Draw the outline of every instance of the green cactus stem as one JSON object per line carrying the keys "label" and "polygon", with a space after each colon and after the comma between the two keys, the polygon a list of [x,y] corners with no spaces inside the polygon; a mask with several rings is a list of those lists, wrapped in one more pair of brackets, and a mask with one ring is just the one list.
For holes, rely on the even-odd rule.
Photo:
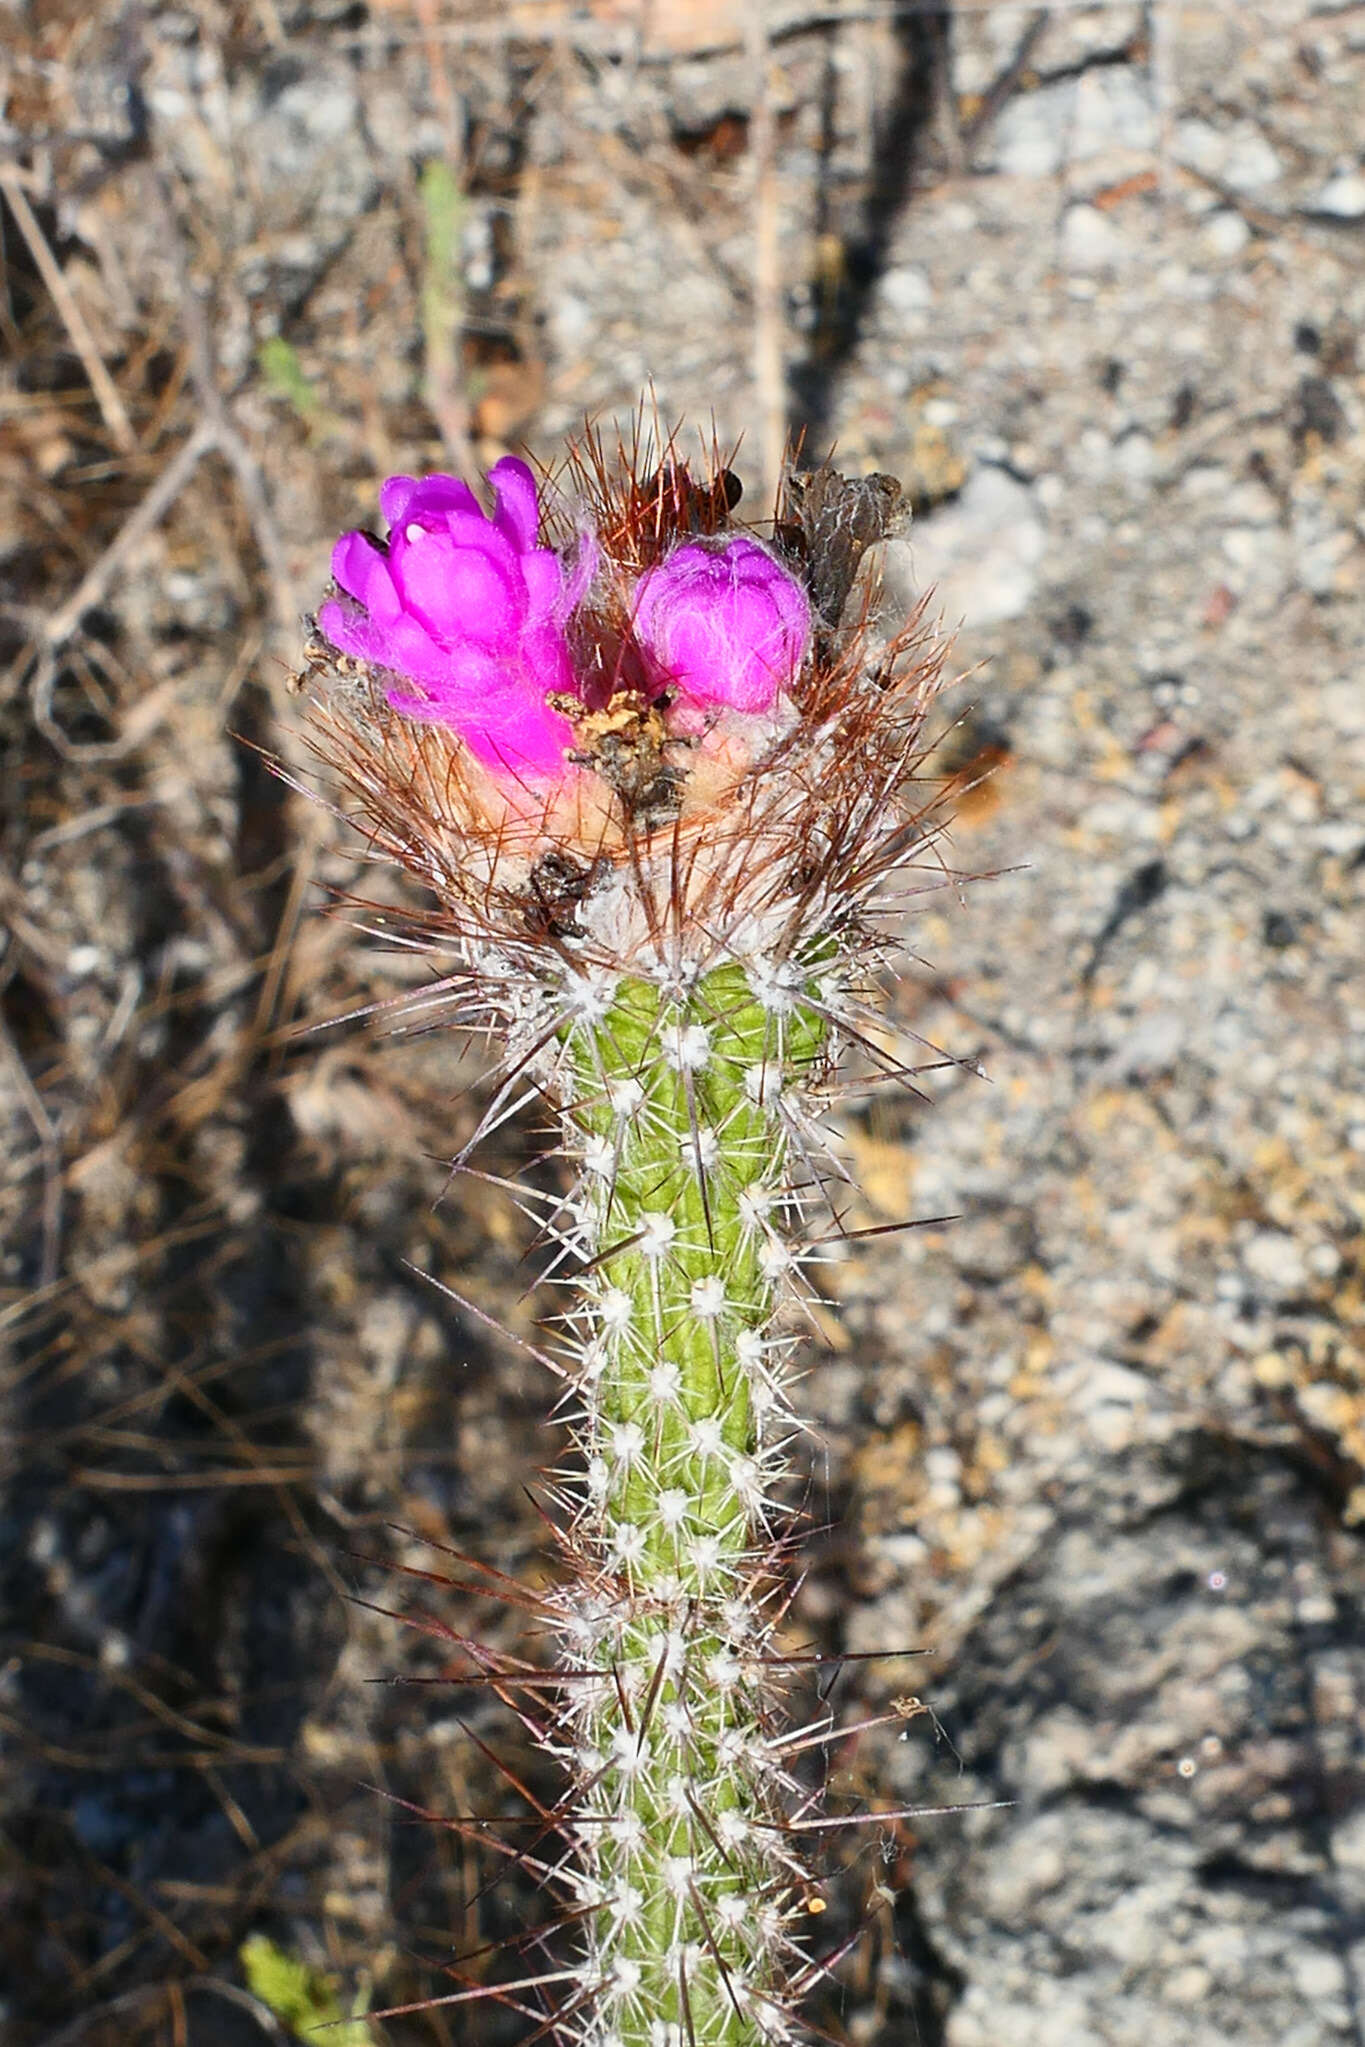
{"label": "green cactus stem", "polygon": [[789,1091],[806,1088],[825,1058],[826,1024],[802,999],[802,974],[754,976],[732,963],[709,971],[682,994],[624,977],[598,1015],[576,1022],[569,1038],[583,1166],[583,1241],[590,1254],[583,1369],[588,1498],[574,1535],[587,1567],[568,1630],[580,1666],[611,1674],[574,1706],[570,1729],[583,1788],[579,1827],[585,1899],[596,1907],[588,1946],[600,1990],[586,2039],[607,2047],[732,2047],[790,2037],[778,1987],[789,1919],[805,1892],[784,1863],[784,1781],[771,1749],[762,1614],[751,1596],[769,1552],[766,1500],[783,1473],[782,1349],[773,1321],[792,1257],[782,1228],[792,1209]]}

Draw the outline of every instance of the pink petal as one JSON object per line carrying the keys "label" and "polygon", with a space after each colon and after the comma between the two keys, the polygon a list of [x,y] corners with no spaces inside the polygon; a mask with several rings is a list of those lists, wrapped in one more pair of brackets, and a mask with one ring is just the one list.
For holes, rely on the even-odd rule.
{"label": "pink petal", "polygon": [[379,500],[381,512],[391,530],[397,529],[406,516],[407,507],[413,495],[419,488],[418,478],[400,475],[388,478],[381,487]]}
{"label": "pink petal", "polygon": [[380,669],[401,673],[425,685],[437,687],[447,685],[451,670],[451,654],[431,640],[415,619],[403,615],[381,623],[333,599],[319,609],[318,625],[325,638],[340,651]]}
{"label": "pink petal", "polygon": [[388,701],[399,713],[453,729],[485,765],[538,778],[564,773],[566,753],[574,738],[570,722],[544,705],[543,696],[490,667],[479,673],[473,664],[420,696],[396,689],[388,691]]}
{"label": "pink petal", "polygon": [[487,763],[515,774],[529,774],[538,778],[561,775],[565,771],[567,750],[573,744],[573,731],[569,721],[528,696],[516,696],[502,706],[488,701],[481,707],[477,727],[466,728],[463,735],[475,754]]}
{"label": "pink petal", "polygon": [[323,605],[318,626],[333,645],[363,661],[391,681],[387,699],[400,714],[450,728],[488,766],[537,781],[566,774],[572,722],[547,708],[546,693],[576,689],[561,623],[586,591],[598,558],[590,540],[581,546],[568,593],[564,565],[551,549],[537,547],[539,508],[534,475],[524,462],[506,457],[490,472],[497,507],[489,520],[467,486],[448,474],[388,479],[380,501],[391,530],[387,553],[358,533],[342,537],[334,555],[334,574],[346,597]]}
{"label": "pink petal", "polygon": [[536,697],[541,700],[549,692],[579,693],[565,643],[557,627],[549,623],[531,628],[523,640],[519,667],[527,686]]}
{"label": "pink petal", "polygon": [[747,536],[736,536],[721,549],[686,544],[640,580],[634,622],[639,643],[684,694],[700,704],[722,705],[750,715],[769,709],[800,668],[809,640],[810,622],[807,598],[787,571]]}
{"label": "pink petal", "polygon": [[376,544],[361,532],[353,531],[342,535],[333,548],[331,564],[333,578],[343,590],[377,616],[397,615],[399,602],[386,557]]}
{"label": "pink petal", "polygon": [[455,477],[440,472],[419,478],[400,476],[389,478],[380,489],[380,508],[392,531],[398,531],[412,519],[439,524],[452,512],[473,513],[482,519],[478,502],[469,486]]}
{"label": "pink petal", "polygon": [[348,610],[338,600],[329,600],[320,607],[317,617],[318,629],[331,646],[343,653],[360,658],[368,658],[366,648],[360,643],[362,635],[373,630],[366,619]]}
{"label": "pink petal", "polygon": [[513,649],[525,602],[525,585],[516,560],[499,537],[480,522],[476,545],[457,545],[450,534],[421,532],[394,549],[394,576],[404,604],[419,616],[428,629],[447,640],[472,639],[487,647],[506,641]]}
{"label": "pink petal", "polygon": [[557,556],[549,550],[538,550],[522,557],[521,568],[529,599],[529,618],[536,621],[556,616],[563,592],[564,574],[562,565]]}
{"label": "pink petal", "polygon": [[446,723],[463,733],[468,722],[478,723],[485,700],[498,689],[501,678],[496,662],[476,649],[464,649],[456,659],[438,650],[438,657],[426,664],[425,674],[415,673],[413,667],[405,664],[401,674],[422,684],[422,695],[411,698],[391,690],[388,698],[395,707],[431,722]]}
{"label": "pink petal", "polygon": [[539,526],[539,507],[535,478],[527,464],[515,457],[503,457],[488,473],[488,480],[495,490],[497,502],[491,522],[521,554],[526,554],[535,548]]}

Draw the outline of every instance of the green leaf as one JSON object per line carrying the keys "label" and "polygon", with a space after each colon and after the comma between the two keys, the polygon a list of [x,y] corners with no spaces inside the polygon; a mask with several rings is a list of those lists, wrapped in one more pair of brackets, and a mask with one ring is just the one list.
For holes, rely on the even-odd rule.
{"label": "green leaf", "polygon": [[[334,1980],[276,1945],[264,1934],[251,1935],[242,1945],[238,1953],[252,1994],[268,2007],[278,2020],[301,2039],[323,2040],[325,2047],[374,2047],[374,2035],[369,2025],[353,2011],[349,2017],[343,2012]],[[315,2029],[326,2027],[327,2032],[320,2036]]]}
{"label": "green leaf", "polygon": [[315,422],[322,411],[319,398],[302,365],[296,350],[286,339],[277,335],[263,341],[257,352],[257,363],[263,377],[273,393],[287,401],[306,422]]}

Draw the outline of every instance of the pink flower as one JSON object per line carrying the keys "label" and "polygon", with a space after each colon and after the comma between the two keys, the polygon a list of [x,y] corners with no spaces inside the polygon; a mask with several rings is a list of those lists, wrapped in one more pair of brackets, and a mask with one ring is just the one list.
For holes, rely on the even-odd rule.
{"label": "pink flower", "polygon": [[793,577],[754,540],[737,535],[718,547],[695,542],[682,545],[639,580],[634,618],[636,638],[664,684],[678,689],[683,706],[727,707],[748,714],[766,712],[797,675],[809,645],[811,626],[809,601]]}
{"label": "pink flower", "polygon": [[390,706],[407,716],[451,726],[485,765],[538,779],[562,774],[574,734],[570,721],[547,707],[547,694],[576,689],[563,627],[591,575],[592,561],[584,555],[570,577],[554,551],[537,546],[539,511],[534,477],[526,464],[512,457],[501,459],[488,474],[497,496],[493,516],[485,516],[468,486],[450,475],[389,478],[379,502],[391,532],[386,548],[357,530],[343,535],[333,551],[332,574],[343,595],[322,605],[318,628],[335,647],[401,679],[386,690]]}

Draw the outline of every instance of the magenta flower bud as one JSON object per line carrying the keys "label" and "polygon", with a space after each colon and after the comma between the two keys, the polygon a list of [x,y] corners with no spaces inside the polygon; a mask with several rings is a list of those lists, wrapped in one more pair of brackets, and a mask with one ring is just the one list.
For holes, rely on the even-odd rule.
{"label": "magenta flower bud", "polygon": [[563,626],[592,572],[584,558],[570,577],[554,551],[536,546],[539,516],[535,479],[526,464],[511,457],[500,460],[488,474],[497,496],[493,516],[485,516],[468,486],[450,475],[389,478],[379,501],[391,532],[386,548],[355,530],[340,537],[332,557],[332,574],[343,595],[320,608],[318,628],[336,648],[403,679],[386,692],[389,704],[404,715],[452,727],[485,765],[538,778],[563,774],[574,731],[568,720],[547,707],[547,694],[575,690]]}
{"label": "magenta flower bud", "polygon": [[636,638],[663,681],[697,705],[728,708],[750,714],[768,711],[798,673],[809,645],[811,626],[809,602],[795,579],[755,541],[738,535],[720,547],[688,542],[640,579],[634,618]]}

